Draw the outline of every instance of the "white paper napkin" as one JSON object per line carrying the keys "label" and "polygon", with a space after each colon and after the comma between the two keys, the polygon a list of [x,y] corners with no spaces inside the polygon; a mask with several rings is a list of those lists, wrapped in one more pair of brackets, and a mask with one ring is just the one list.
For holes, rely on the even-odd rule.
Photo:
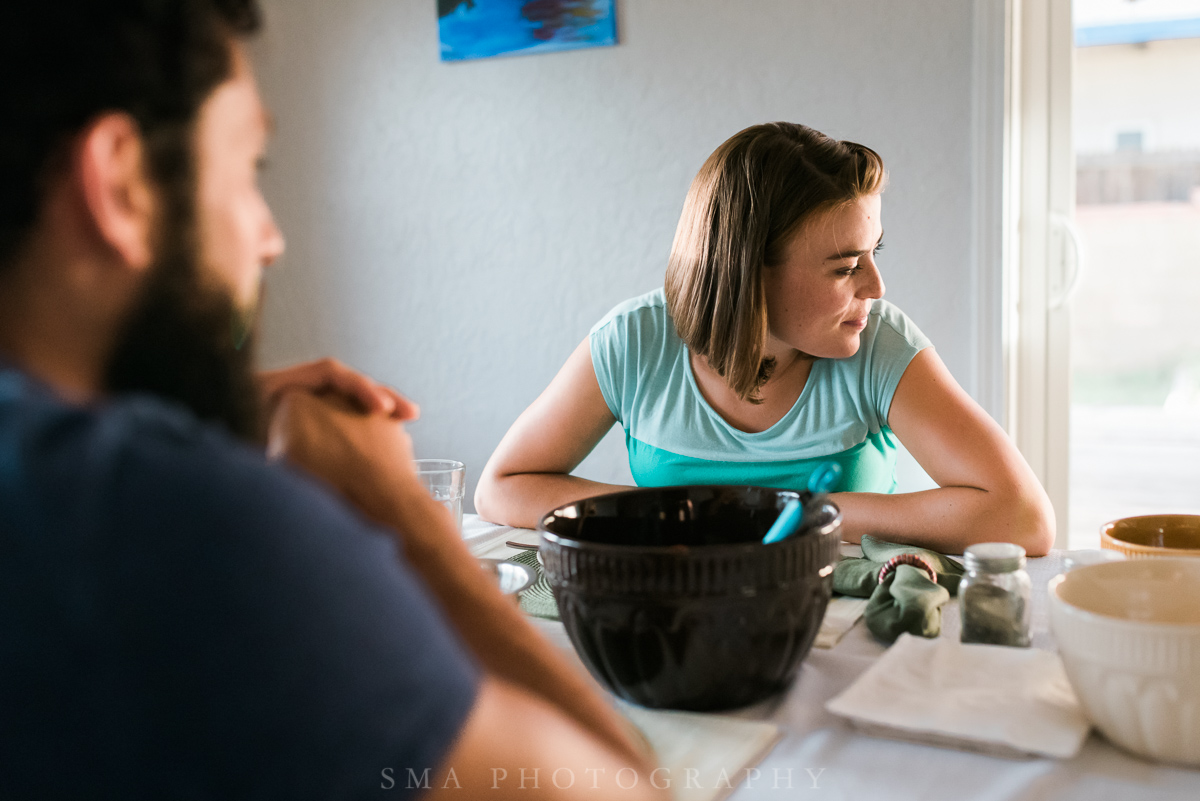
{"label": "white paper napkin", "polygon": [[944,638],[930,640],[905,634],[847,690],[827,703],[826,709],[878,734],[990,753],[1015,756],[1034,755],[1069,758],[1077,754],[1090,728],[1057,654],[1042,650],[962,643]]}
{"label": "white paper napkin", "polygon": [[654,749],[660,767],[653,779],[658,787],[664,787],[669,783],[674,801],[720,801],[753,774],[754,768],[770,751],[782,736],[779,727],[772,723],[740,719],[718,715],[647,709],[619,701],[618,708],[644,735]]}
{"label": "white paper napkin", "polygon": [[507,539],[521,535],[537,535],[533,531],[496,524],[483,520],[477,514],[463,514],[462,536],[474,556],[489,558],[503,558],[503,554],[506,549],[504,544]]}
{"label": "white paper napkin", "polygon": [[840,640],[857,622],[862,617],[869,600],[842,596],[835,596],[830,599],[813,647],[826,649],[834,647]]}

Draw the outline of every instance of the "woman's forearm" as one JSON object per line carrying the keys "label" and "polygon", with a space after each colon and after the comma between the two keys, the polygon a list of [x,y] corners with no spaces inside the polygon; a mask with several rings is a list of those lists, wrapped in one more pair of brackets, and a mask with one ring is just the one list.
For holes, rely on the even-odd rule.
{"label": "woman's forearm", "polygon": [[1039,498],[1016,493],[1004,494],[971,487],[944,487],[924,491],[891,495],[875,493],[836,493],[832,497],[843,513],[842,536],[847,541],[858,542],[865,533],[892,542],[915,545],[946,553],[960,553],[969,545],[980,542],[999,541],[1013,542],[1024,547],[1030,556],[1043,556],[1054,544],[1054,519],[1052,509]]}
{"label": "woman's forearm", "polygon": [[[1054,519],[1052,509],[1035,495],[1027,497],[1014,493],[1006,495],[972,487],[947,487],[893,495],[863,492],[837,493],[832,497],[843,513],[842,536],[847,541],[858,542],[865,533],[892,542],[915,545],[947,553],[959,553],[976,542],[1005,541],[1022,545],[1031,556],[1045,555],[1054,543]],[[543,513],[578,499],[628,488],[559,474],[518,474],[498,479],[489,485],[481,481],[476,497],[477,510],[486,519],[507,525],[536,528]]]}
{"label": "woman's forearm", "polygon": [[[915,545],[947,553],[959,553],[976,542],[1005,541],[1022,545],[1031,556],[1044,555],[1054,543],[1054,517],[1048,504],[1041,504],[1037,496],[1026,497],[1014,492],[1007,495],[971,487],[945,487],[923,491],[893,495],[863,492],[837,493],[832,497],[843,513],[842,536],[847,541],[858,542],[865,533],[892,542]],[[543,513],[578,499],[617,491],[628,488],[559,474],[518,474],[481,482],[476,497],[477,510],[486,519],[507,525],[536,528]]]}
{"label": "woman's forearm", "polygon": [[476,512],[489,521],[515,527],[536,528],[542,516],[547,512],[576,500],[623,490],[629,487],[604,483],[558,473],[521,473],[499,476],[484,474],[478,485],[475,497]]}

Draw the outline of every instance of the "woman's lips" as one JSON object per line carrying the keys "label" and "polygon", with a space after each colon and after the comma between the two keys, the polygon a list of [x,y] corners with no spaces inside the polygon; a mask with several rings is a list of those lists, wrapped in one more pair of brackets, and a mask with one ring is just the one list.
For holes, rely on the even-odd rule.
{"label": "woman's lips", "polygon": [[866,327],[868,319],[865,315],[864,317],[843,322],[842,325],[851,327],[860,331]]}

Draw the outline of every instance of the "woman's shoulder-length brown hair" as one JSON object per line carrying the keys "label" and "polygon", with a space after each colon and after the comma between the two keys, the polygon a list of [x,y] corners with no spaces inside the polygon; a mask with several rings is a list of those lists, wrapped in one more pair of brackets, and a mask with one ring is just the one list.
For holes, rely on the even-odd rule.
{"label": "woman's shoulder-length brown hair", "polygon": [[773,364],[763,357],[769,331],[762,269],[779,264],[790,238],[812,216],[882,190],[886,179],[882,159],[875,151],[856,143],[836,140],[796,123],[776,122],[749,127],[724,142],[707,160],[691,184],[674,239],[665,280],[665,297],[677,332],[690,351],[702,357],[741,398],[759,403],[757,392],[769,377]]}

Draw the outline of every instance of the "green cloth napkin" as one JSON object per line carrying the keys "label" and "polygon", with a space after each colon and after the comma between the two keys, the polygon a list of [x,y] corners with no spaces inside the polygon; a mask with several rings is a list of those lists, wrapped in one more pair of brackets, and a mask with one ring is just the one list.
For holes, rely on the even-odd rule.
{"label": "green cloth napkin", "polygon": [[[862,539],[863,558],[843,558],[834,569],[833,588],[835,593],[869,599],[864,615],[869,630],[878,638],[889,643],[905,632],[925,637],[937,637],[941,627],[941,608],[957,590],[964,570],[957,562],[928,549],[885,542],[865,534]],[[935,584],[923,569],[901,564],[880,584],[878,579],[882,566],[892,557],[905,553],[916,554],[929,562],[939,577]]]}

